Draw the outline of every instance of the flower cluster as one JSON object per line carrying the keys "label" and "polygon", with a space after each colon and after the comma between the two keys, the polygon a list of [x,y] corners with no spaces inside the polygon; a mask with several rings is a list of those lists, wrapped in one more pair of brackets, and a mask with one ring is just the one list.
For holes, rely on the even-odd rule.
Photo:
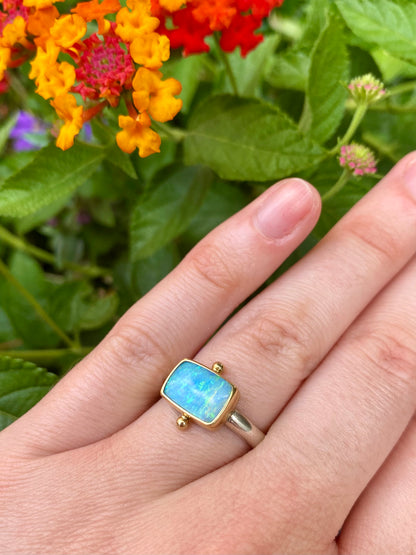
{"label": "flower cluster", "polygon": [[355,176],[362,176],[366,174],[373,174],[377,172],[376,163],[377,163],[373,152],[367,147],[363,145],[355,143],[350,143],[352,144],[342,146],[340,152],[339,162],[342,167],[351,171]]}
{"label": "flower cluster", "polygon": [[[122,151],[131,152],[138,148],[140,156],[144,157],[160,150],[160,136],[150,128],[153,121],[164,122],[172,119],[182,107],[182,101],[176,97],[181,91],[181,84],[173,78],[163,80],[160,68],[170,55],[169,39],[155,30],[159,27],[159,19],[152,14],[150,0],[127,0],[127,5],[123,8],[118,0],[92,0],[77,3],[68,14],[63,7],[58,11],[54,4],[57,0],[0,0],[3,9],[0,15],[0,83],[4,78],[6,69],[17,66],[32,58],[29,76],[36,84],[36,92],[50,103],[63,123],[57,141],[57,146],[64,150],[70,147],[83,125],[107,106],[116,107],[122,98],[125,103],[128,115],[119,115],[119,124],[122,130],[117,134],[117,142]],[[110,20],[105,17],[115,14]]]}
{"label": "flower cluster", "polygon": [[370,73],[353,79],[348,86],[351,95],[357,103],[363,102],[367,103],[374,103],[384,96],[386,92],[384,88],[384,84]]}
{"label": "flower cluster", "polygon": [[256,33],[262,24],[264,18],[268,16],[273,8],[281,6],[284,0],[152,0],[152,12],[161,20],[161,31],[170,39],[172,48],[183,48],[184,55],[205,52],[209,51],[209,45],[204,41],[208,36],[216,33],[219,37],[220,47],[226,52],[233,52],[239,45],[242,57],[255,48],[263,39],[261,34]]}

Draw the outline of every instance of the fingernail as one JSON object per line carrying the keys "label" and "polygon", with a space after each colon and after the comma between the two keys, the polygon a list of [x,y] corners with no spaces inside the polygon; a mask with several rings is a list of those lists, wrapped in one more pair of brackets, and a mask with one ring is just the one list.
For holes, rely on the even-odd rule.
{"label": "fingernail", "polygon": [[300,179],[290,179],[276,186],[274,191],[267,195],[260,207],[254,219],[256,227],[264,236],[274,239],[281,239],[290,234],[301,220],[310,212],[312,205],[312,191],[309,185],[304,181]]}
{"label": "fingernail", "polygon": [[405,168],[403,174],[404,185],[407,189],[412,197],[416,200],[416,157],[413,157],[409,162]]}

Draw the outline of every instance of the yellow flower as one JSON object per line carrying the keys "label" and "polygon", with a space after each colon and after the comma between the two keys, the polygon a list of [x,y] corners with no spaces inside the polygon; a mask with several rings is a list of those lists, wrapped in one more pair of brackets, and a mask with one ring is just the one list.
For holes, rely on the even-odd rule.
{"label": "yellow flower", "polygon": [[57,60],[60,50],[58,46],[54,43],[52,39],[48,39],[45,49],[38,47],[36,56],[31,63],[32,68],[28,76],[34,80],[37,86],[36,93],[46,99],[53,98],[63,95],[69,91],[73,85],[76,77],[74,66],[66,62],[59,63]]}
{"label": "yellow flower", "polygon": [[140,157],[146,157],[152,154],[160,151],[161,139],[157,133],[150,129],[151,121],[149,116],[145,112],[135,117],[119,115],[119,124],[122,129],[116,136],[116,140],[119,148],[125,152],[131,153],[138,147]]}
{"label": "yellow flower", "polygon": [[48,40],[44,48],[42,47],[38,47],[35,57],[31,63],[31,70],[29,74],[29,79],[35,79],[50,67],[56,63],[58,56],[60,52],[60,48],[55,44],[53,40]]}
{"label": "yellow flower", "polygon": [[123,8],[117,13],[116,20],[116,34],[125,42],[130,43],[137,37],[144,33],[152,33],[159,25],[159,19],[151,16],[151,8],[150,1],[146,0],[127,0],[127,7]]}
{"label": "yellow flower", "polygon": [[170,43],[168,38],[164,35],[160,35],[157,33],[141,34],[135,38],[130,46],[130,53],[133,59],[136,63],[144,66],[150,69],[156,69],[161,67],[164,61],[168,60],[170,56]]}
{"label": "yellow flower", "polygon": [[74,84],[76,76],[75,73],[75,68],[70,64],[66,62],[56,63],[39,76],[36,81],[37,87],[36,92],[45,99],[52,98],[63,95],[69,91]]}
{"label": "yellow flower", "polygon": [[57,45],[65,49],[69,49],[84,36],[87,30],[87,26],[85,20],[80,15],[74,14],[72,15],[65,15],[56,20],[50,31],[51,36]]}
{"label": "yellow flower", "polygon": [[59,118],[65,122],[61,129],[56,142],[56,145],[63,150],[66,150],[72,146],[74,141],[74,137],[78,134],[82,127],[83,123],[83,107],[77,105],[75,97],[70,94],[65,94],[56,98],[49,103],[54,107]]}
{"label": "yellow flower", "polygon": [[23,17],[17,16],[12,22],[7,24],[4,28],[0,40],[0,45],[7,47],[11,47],[17,43],[23,41],[26,37],[26,23]]}
{"label": "yellow flower", "polygon": [[4,77],[4,74],[8,66],[11,56],[11,52],[10,48],[6,47],[0,46],[0,81],[2,81]]}
{"label": "yellow flower", "polygon": [[65,1],[63,0],[23,0],[23,5],[29,8],[35,8],[36,10],[41,9],[47,8],[51,6],[57,1]]}
{"label": "yellow flower", "polygon": [[180,94],[182,88],[180,83],[175,78],[169,78],[164,81],[162,79],[162,73],[159,71],[153,71],[142,67],[138,69],[133,81],[133,100],[135,105],[139,112],[147,111],[154,120],[164,122],[172,120],[182,107],[182,101],[174,96]]}
{"label": "yellow flower", "polygon": [[160,6],[170,12],[174,12],[179,10],[182,6],[182,5],[186,4],[186,0],[159,0],[159,2]]}

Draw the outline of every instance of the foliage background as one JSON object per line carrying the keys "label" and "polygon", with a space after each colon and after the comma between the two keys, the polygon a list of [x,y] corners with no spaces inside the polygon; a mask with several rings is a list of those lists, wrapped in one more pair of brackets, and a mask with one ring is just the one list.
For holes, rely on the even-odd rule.
{"label": "foliage background", "polygon": [[232,87],[222,53],[213,41],[210,53],[184,58],[174,51],[162,71],[182,81],[184,107],[172,125],[163,125],[161,154],[144,159],[121,152],[116,145],[117,111],[107,110],[100,121],[93,121],[92,137],[82,136],[71,149],[62,153],[45,134],[30,137],[43,148],[29,152],[16,152],[9,137],[19,109],[28,110],[51,126],[53,113],[46,102],[34,94],[33,82],[12,74],[10,91],[0,99],[0,225],[0,426],[7,425],[33,405],[72,365],[98,343],[124,311],[168,273],[201,237],[248,203],[278,179],[296,174],[311,181],[324,195],[343,174],[337,160],[339,138],[346,137],[356,106],[348,97],[346,85],[351,78],[370,72],[385,82],[389,92],[384,99],[370,107],[353,138],[371,147],[379,158],[378,175],[350,180],[341,191],[324,203],[322,217],[312,234],[272,279],[305,254],[363,194],[405,154],[416,147],[415,121],[416,103],[416,4],[407,0],[288,0],[264,25],[265,41],[244,59],[237,52],[227,57],[237,83],[238,97]]}

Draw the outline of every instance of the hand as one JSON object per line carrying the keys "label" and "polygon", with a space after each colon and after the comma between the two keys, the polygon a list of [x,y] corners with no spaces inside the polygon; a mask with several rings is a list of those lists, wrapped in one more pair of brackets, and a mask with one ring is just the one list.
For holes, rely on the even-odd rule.
{"label": "hand", "polygon": [[[38,405],[0,434],[0,544],[2,553],[147,553],[348,553],[415,553],[416,473],[414,464],[416,453],[416,293],[416,154],[405,157],[307,256],[243,307],[212,337],[224,320],[264,282],[311,230],[319,215],[319,194],[310,186],[294,178],[273,186],[257,200],[213,231],[187,255],[175,270],[126,313],[100,345],[72,370]],[[253,451],[226,427],[211,432],[194,424],[184,432],[175,427],[176,412],[158,393],[164,379],[177,362],[186,356],[209,366],[218,359],[225,364],[225,376],[241,390],[239,409],[268,435]]]}

